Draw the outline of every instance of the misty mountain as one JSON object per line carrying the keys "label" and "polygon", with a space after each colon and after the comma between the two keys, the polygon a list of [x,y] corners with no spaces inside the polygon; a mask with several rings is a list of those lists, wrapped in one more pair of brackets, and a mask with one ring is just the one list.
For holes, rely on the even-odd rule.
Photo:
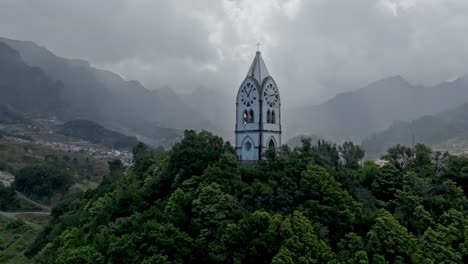
{"label": "misty mountain", "polygon": [[312,133],[320,135],[325,135],[336,140],[349,140],[360,141],[366,136],[387,128],[394,120],[409,121],[427,115],[431,115],[448,110],[458,105],[468,102],[468,78],[461,78],[451,82],[442,83],[433,87],[424,87],[411,84],[400,76],[396,76],[377,81],[359,90],[339,94],[333,98],[321,104],[297,109],[287,114],[284,122],[288,122],[287,126],[297,128],[300,133]]}
{"label": "misty mountain", "polygon": [[[8,105],[8,107],[2,107],[5,111],[2,110],[6,117],[7,112],[11,114],[16,111],[22,112],[34,116],[53,115],[57,115],[63,110],[64,102],[62,97],[63,87],[62,82],[55,82],[48,78],[44,72],[39,67],[32,67],[25,64],[18,52],[12,48],[5,44],[0,42],[0,105]],[[9,114],[9,119],[13,116]]]}
{"label": "misty mountain", "polygon": [[302,140],[305,139],[310,139],[313,146],[317,145],[320,140],[326,140],[315,135],[298,135],[289,139],[286,143],[291,149],[293,149],[297,147],[301,147],[302,145]]}
{"label": "misty mountain", "polygon": [[235,122],[235,98],[230,97],[218,90],[204,87],[200,87],[187,94],[182,94],[180,95],[185,104],[186,104],[193,108],[196,108],[201,115],[205,119],[210,123],[216,125],[215,131],[222,135],[228,139],[232,139]]}
{"label": "misty mountain", "polygon": [[421,143],[429,145],[435,145],[456,137],[464,137],[468,136],[468,102],[451,110],[447,111],[431,116],[424,116],[410,122],[405,122],[401,121],[395,122],[388,128],[372,135],[363,140],[362,146],[367,152],[369,157],[373,157],[384,152],[391,146],[398,144],[410,146],[413,144]]}
{"label": "misty mountain", "polygon": [[74,60],[58,57],[45,48],[29,41],[20,41],[0,38],[0,42],[4,42],[17,50],[28,65],[40,67],[52,79],[62,81],[64,85],[63,96],[70,102],[64,115],[68,120],[81,118],[95,121],[117,127],[131,123],[137,120],[150,123],[156,126],[183,129],[190,128],[195,129],[212,128],[209,122],[205,121],[195,108],[189,106],[176,94],[168,88],[157,90],[148,90],[137,81],[128,81],[113,72],[93,68],[88,62],[81,60]]}
{"label": "misty mountain", "polygon": [[18,112],[9,105],[0,105],[0,124],[23,123],[29,123],[28,119],[24,117],[22,113]]}
{"label": "misty mountain", "polygon": [[[32,42],[0,39],[17,49],[27,64],[40,67],[52,80],[60,80],[63,84],[61,95],[67,106],[61,113],[64,120],[83,119],[92,120],[112,129],[131,135],[136,135],[140,138],[145,138],[147,142],[163,134],[172,140],[180,135],[173,135],[164,128],[187,129],[203,129],[215,131],[225,136],[232,135],[235,113],[234,99],[212,88],[199,88],[188,94],[178,94],[168,87],[152,90],[147,89],[137,81],[128,81],[116,74],[109,71],[93,68],[88,62],[81,60],[72,60],[59,57]],[[283,129],[286,135],[312,134],[338,142],[345,140],[359,142],[369,135],[387,129],[395,120],[410,121],[426,115],[433,115],[450,109],[468,101],[468,78],[461,78],[451,82],[445,82],[432,87],[425,87],[411,84],[399,75],[374,82],[365,87],[355,91],[338,94],[333,98],[320,104],[297,108],[283,109]]]}

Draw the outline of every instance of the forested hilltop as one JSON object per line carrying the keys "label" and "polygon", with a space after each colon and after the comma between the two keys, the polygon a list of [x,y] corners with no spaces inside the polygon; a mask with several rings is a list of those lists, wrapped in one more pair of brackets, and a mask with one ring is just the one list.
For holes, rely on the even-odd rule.
{"label": "forested hilltop", "polygon": [[255,165],[246,165],[239,162],[229,144],[208,132],[186,131],[183,140],[166,153],[157,155],[141,144],[134,148],[135,162],[127,170],[125,176],[113,182],[106,180],[96,189],[79,194],[64,201],[53,209],[51,221],[27,251],[27,255],[39,263],[281,263],[468,263],[468,158],[433,152],[424,145],[417,145],[414,149],[398,146],[391,148],[383,158],[389,163],[381,167],[369,160],[361,164],[360,159],[365,155],[360,148],[348,142],[341,146],[335,146],[323,141],[316,145],[309,140],[303,140],[302,146],[292,150],[285,147],[278,153],[268,150],[268,160]]}

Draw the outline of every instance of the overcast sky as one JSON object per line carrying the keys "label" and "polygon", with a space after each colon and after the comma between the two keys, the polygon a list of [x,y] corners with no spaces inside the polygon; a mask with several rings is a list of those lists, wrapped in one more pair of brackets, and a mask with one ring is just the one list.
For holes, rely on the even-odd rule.
{"label": "overcast sky", "polygon": [[284,103],[294,104],[321,101],[339,92],[359,87],[386,76],[401,75],[412,82],[428,85],[468,74],[468,0],[222,0],[0,0],[0,36],[33,41],[64,57],[86,59],[96,66],[112,70],[129,79],[139,80],[150,89],[168,86],[177,91],[188,91],[201,87],[207,87],[234,95],[255,54],[256,42],[260,40],[262,53],[270,72],[279,84]]}

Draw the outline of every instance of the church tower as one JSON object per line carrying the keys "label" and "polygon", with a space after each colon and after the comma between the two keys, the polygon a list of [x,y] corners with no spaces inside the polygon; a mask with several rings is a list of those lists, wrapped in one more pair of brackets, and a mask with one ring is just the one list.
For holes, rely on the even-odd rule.
{"label": "church tower", "polygon": [[278,149],[281,145],[281,107],[279,91],[273,78],[268,71],[259,50],[256,55],[244,80],[240,86],[237,96],[236,103],[236,119],[235,136],[236,152],[241,161],[250,162],[258,161],[263,159],[265,151],[269,148],[273,148]]}

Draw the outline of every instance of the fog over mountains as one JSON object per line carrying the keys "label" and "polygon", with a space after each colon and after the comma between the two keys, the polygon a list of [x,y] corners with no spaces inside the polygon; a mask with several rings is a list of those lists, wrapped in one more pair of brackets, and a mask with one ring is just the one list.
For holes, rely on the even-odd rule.
{"label": "fog over mountains", "polygon": [[450,110],[434,115],[427,115],[408,122],[400,121],[395,121],[391,126],[384,130],[371,135],[362,142],[363,147],[367,150],[369,157],[374,157],[378,154],[382,153],[393,145],[398,144],[409,146],[419,143],[423,143],[429,145],[436,145],[444,143],[451,139],[456,139],[466,141],[468,136],[468,102]]}
{"label": "fog over mountains", "polygon": [[[88,62],[81,60],[72,60],[59,57],[32,42],[11,40],[0,37],[0,41],[8,44],[19,52],[26,63],[32,66],[40,67],[50,78],[63,81],[64,86],[63,97],[73,99],[69,106],[74,115],[78,115],[85,118],[102,119],[122,119],[137,117],[153,122],[158,122],[165,127],[184,128],[191,127],[195,128],[210,127],[207,123],[197,119],[196,109],[187,109],[187,105],[181,103],[180,98],[169,89],[150,90],[146,89],[137,81],[128,81],[123,79],[118,75],[111,72],[98,69],[90,66]],[[191,112],[195,115],[188,118],[179,114]],[[171,118],[167,113],[171,113]]]}
{"label": "fog over mountains", "polygon": [[297,128],[301,131],[307,131],[321,135],[326,135],[333,138],[354,140],[358,142],[371,133],[385,129],[394,121],[398,120],[405,121],[413,120],[422,116],[435,114],[455,107],[468,101],[468,78],[461,78],[451,82],[442,83],[432,87],[424,87],[411,84],[400,76],[395,76],[374,82],[359,90],[340,94],[324,103],[295,110],[292,115],[285,118],[285,122],[290,122],[288,126]]}
{"label": "fog over mountains", "polygon": [[[2,102],[19,106],[20,110],[38,113],[51,113],[64,120],[81,119],[88,119],[130,135],[137,135],[148,142],[184,129],[203,129],[213,131],[228,139],[232,138],[234,123],[234,99],[214,87],[205,87],[201,84],[189,94],[176,93],[171,87],[145,87],[137,81],[129,81],[112,72],[95,68],[85,61],[68,59],[56,56],[52,52],[29,41],[20,41],[0,38],[2,55],[0,63],[4,76],[13,75],[7,71],[17,70],[27,74],[16,87],[16,93],[12,93],[12,84],[2,86]],[[461,78],[429,87],[411,84],[400,76],[393,76],[374,82],[363,88],[354,91],[338,94],[331,99],[319,104],[302,107],[291,106],[283,107],[283,131],[286,139],[301,134],[316,135],[339,142],[345,140],[360,142],[366,138],[390,127],[396,121],[408,121],[448,111],[468,102],[468,78]],[[369,145],[372,141],[366,140],[367,148],[375,148]],[[38,83],[27,83],[29,77]],[[393,140],[384,144],[399,143]],[[27,108],[34,106],[35,110]]]}
{"label": "fog over mountains", "polygon": [[54,82],[39,68],[26,65],[17,51],[3,43],[0,42],[0,104],[7,105],[7,104],[24,111],[41,115],[52,115],[65,109],[61,98],[64,86],[60,81]]}

